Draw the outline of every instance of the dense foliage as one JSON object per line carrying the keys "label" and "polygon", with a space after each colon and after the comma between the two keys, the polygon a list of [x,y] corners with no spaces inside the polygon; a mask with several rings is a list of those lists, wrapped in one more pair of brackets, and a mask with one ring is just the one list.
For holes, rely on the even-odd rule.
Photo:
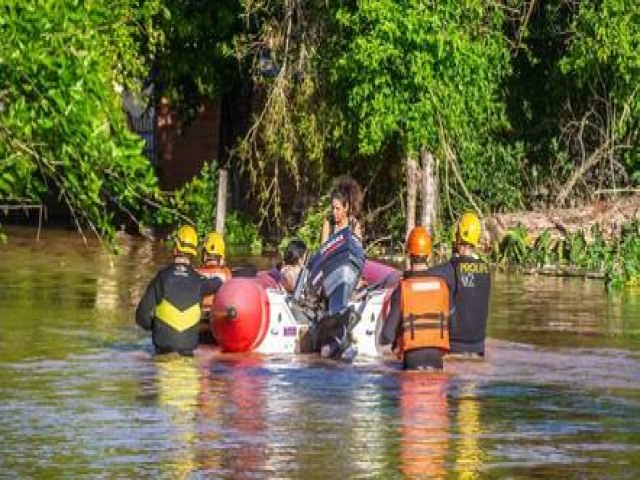
{"label": "dense foliage", "polygon": [[601,192],[638,186],[640,166],[638,144],[639,113],[637,91],[637,81],[640,53],[640,5],[632,0],[605,0],[596,2],[556,0],[551,2],[539,2],[534,8],[519,50],[513,59],[514,74],[508,85],[509,110],[515,130],[514,136],[524,142],[526,154],[523,192],[527,207],[554,204],[577,203],[597,197]]}
{"label": "dense foliage", "polygon": [[176,225],[184,223],[188,223],[194,226],[201,237],[206,236],[214,222],[216,210],[215,200],[217,196],[218,164],[214,161],[205,164],[200,173],[182,187],[166,197],[164,202],[158,206],[158,211],[154,220],[158,223],[163,224]]}
{"label": "dense foliage", "polygon": [[253,113],[249,130],[239,142],[235,152],[253,188],[251,196],[257,207],[258,218],[268,228],[286,231],[288,224],[298,222],[304,215],[292,219],[292,212],[297,206],[303,210],[315,204],[322,191],[329,169],[326,160],[329,152],[328,129],[332,122],[333,112],[329,111],[323,87],[324,77],[319,49],[327,36],[328,9],[323,2],[309,2],[291,1],[278,2],[241,0],[247,27],[237,36],[237,53],[247,67],[253,81],[257,107]]}
{"label": "dense foliage", "polygon": [[432,152],[438,165],[440,218],[444,224],[469,206],[488,212],[582,202],[612,191],[636,188],[640,183],[640,104],[637,79],[640,73],[640,4],[632,0],[567,1],[481,0],[371,0],[335,2],[287,0],[281,1],[125,0],[117,1],[41,0],[29,3],[5,0],[0,15],[0,199],[58,200],[67,206],[80,226],[89,225],[103,236],[127,218],[147,224],[191,221],[203,232],[211,224],[216,177],[211,167],[169,198],[159,196],[153,172],[141,154],[141,141],[129,132],[116,86],[138,90],[142,80],[154,82],[156,95],[167,95],[185,111],[207,96],[224,96],[241,85],[253,104],[250,125],[232,153],[243,169],[244,180],[236,185],[249,185],[249,212],[233,218],[240,238],[253,238],[252,221],[280,235],[298,235],[314,245],[329,178],[349,171],[362,185],[365,192],[365,231],[368,239],[385,237],[401,241],[404,227],[405,164],[425,151]]}
{"label": "dense foliage", "polygon": [[640,221],[636,220],[623,225],[616,234],[606,239],[597,226],[588,232],[580,230],[561,236],[553,236],[547,229],[535,238],[522,225],[507,231],[503,239],[493,246],[492,259],[498,267],[523,268],[585,276],[595,275],[604,277],[608,284],[613,287],[632,286],[640,286]]}
{"label": "dense foliage", "polygon": [[[334,92],[339,93],[350,128],[347,132],[356,139],[360,154],[379,155],[388,144],[396,141],[404,154],[415,157],[420,150],[432,150],[441,161],[442,169],[450,168],[461,172],[461,176],[444,182],[443,188],[455,187],[458,180],[487,208],[517,205],[520,194],[517,156],[502,154],[497,134],[507,126],[500,86],[509,69],[509,47],[502,32],[504,17],[498,6],[479,0],[427,2],[379,0],[370,0],[338,9],[334,13],[340,32],[335,42],[337,54],[330,72]],[[492,182],[486,182],[486,172],[492,172]]]}
{"label": "dense foliage", "polygon": [[239,2],[224,0],[162,0],[157,13],[151,21],[160,38],[158,48],[151,44],[148,49],[156,51],[152,63],[151,76],[156,88],[156,94],[168,97],[173,105],[182,113],[185,119],[190,118],[202,97],[217,97],[229,91],[237,81],[239,69],[234,57],[233,37],[242,29]]}
{"label": "dense foliage", "polygon": [[640,71],[640,4],[632,0],[605,0],[601,2],[581,2],[573,23],[573,34],[567,54],[559,63],[563,74],[571,76],[586,95],[579,111],[582,131],[573,135],[573,143],[578,145],[585,153],[578,157],[582,162],[569,177],[559,195],[559,203],[563,203],[570,191],[589,169],[597,170],[598,187],[607,186],[614,188],[631,184],[632,180],[640,181],[640,148],[638,144],[640,129],[640,98],[638,94]]}
{"label": "dense foliage", "polygon": [[88,226],[99,235],[111,236],[122,215],[135,220],[144,214],[145,201],[157,195],[156,180],[148,162],[142,154],[142,140],[129,131],[117,87],[133,86],[146,67],[138,47],[138,39],[142,34],[153,40],[146,20],[158,7],[155,1],[84,2],[76,0],[42,0],[35,2],[6,1],[0,12],[0,108],[0,198],[16,201],[27,200],[41,201],[53,197],[66,204],[79,229]]}

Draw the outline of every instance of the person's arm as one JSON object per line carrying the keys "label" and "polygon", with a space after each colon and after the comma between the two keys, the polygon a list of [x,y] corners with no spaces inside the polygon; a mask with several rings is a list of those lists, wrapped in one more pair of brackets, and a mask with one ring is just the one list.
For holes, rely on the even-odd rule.
{"label": "person's arm", "polygon": [[289,265],[287,265],[282,267],[281,272],[281,277],[280,282],[282,286],[287,292],[292,293],[295,288],[297,282],[297,278],[300,271],[301,270]]}
{"label": "person's arm", "polygon": [[146,330],[150,330],[151,328],[155,309],[159,301],[161,295],[158,275],[156,275],[146,288],[146,290],[137,307],[135,316],[137,325]]}
{"label": "person's arm", "polygon": [[221,286],[223,282],[217,277],[209,279],[203,279],[203,282],[201,286],[201,292],[200,294],[201,298],[207,296],[215,294]]}
{"label": "person's arm", "polygon": [[363,230],[361,225],[359,221],[357,220],[356,219],[354,226],[353,232],[362,242],[363,238]]}
{"label": "person's arm", "polygon": [[321,235],[321,245],[325,243],[329,236],[330,232],[330,227],[329,222],[326,218],[323,223]]}
{"label": "person's arm", "polygon": [[402,320],[402,315],[400,301],[400,282],[393,291],[390,301],[389,313],[380,332],[379,341],[381,345],[386,345],[394,343]]}

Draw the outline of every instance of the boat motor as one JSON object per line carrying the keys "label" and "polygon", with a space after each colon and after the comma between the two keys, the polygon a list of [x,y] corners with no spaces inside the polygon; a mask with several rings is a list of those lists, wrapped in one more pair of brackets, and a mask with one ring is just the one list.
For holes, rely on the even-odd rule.
{"label": "boat motor", "polygon": [[359,281],[364,265],[365,257],[361,242],[346,228],[335,233],[324,243],[319,252],[310,259],[304,279],[307,296],[323,299],[322,313],[318,315],[316,321],[310,322],[314,348],[324,356],[330,358],[343,358],[350,361],[356,354],[350,340],[351,327],[358,321],[358,315],[349,304],[349,300]]}

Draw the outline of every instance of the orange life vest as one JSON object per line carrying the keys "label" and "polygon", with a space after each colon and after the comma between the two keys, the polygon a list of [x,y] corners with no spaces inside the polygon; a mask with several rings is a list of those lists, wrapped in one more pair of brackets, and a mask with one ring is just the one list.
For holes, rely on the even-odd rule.
{"label": "orange life vest", "polygon": [[[232,278],[231,271],[225,266],[211,266],[206,265],[198,270],[201,275],[209,279],[219,278],[223,283]],[[208,295],[203,298],[202,303],[202,309],[205,314],[208,314],[210,311],[214,301],[214,295]]]}
{"label": "orange life vest", "polygon": [[447,285],[444,280],[438,277],[426,276],[412,276],[401,281],[401,313],[402,317],[401,330],[398,336],[399,355],[406,351],[423,348],[438,348],[446,352],[449,348],[449,293]]}

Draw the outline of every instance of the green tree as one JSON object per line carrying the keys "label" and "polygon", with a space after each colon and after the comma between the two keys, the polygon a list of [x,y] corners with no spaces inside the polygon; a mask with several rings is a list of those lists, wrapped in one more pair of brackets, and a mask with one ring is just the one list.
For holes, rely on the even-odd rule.
{"label": "green tree", "polygon": [[500,144],[498,134],[508,128],[501,86],[510,69],[509,46],[503,33],[504,15],[496,3],[477,0],[428,2],[413,0],[368,0],[337,8],[333,14],[339,30],[333,46],[338,53],[330,73],[333,91],[338,95],[335,101],[346,103],[345,124],[356,141],[361,155],[375,155],[395,141],[409,159],[426,150],[433,152],[439,160],[444,182],[441,190],[452,194],[446,201],[467,192],[465,203],[473,199],[482,207],[512,207],[520,203],[519,153]]}
{"label": "green tree", "polygon": [[[160,94],[169,97],[174,105],[189,118],[203,97],[216,98],[229,92],[239,81],[239,68],[234,49],[234,36],[241,31],[240,2],[236,0],[161,0],[161,7],[153,19],[153,24],[161,39],[153,59],[153,75]],[[151,47],[152,51],[155,43],[152,38]]]}
{"label": "green tree", "polygon": [[[614,188],[640,182],[640,150],[638,143],[640,128],[640,99],[638,78],[640,78],[640,4],[633,0],[604,0],[600,2],[581,2],[571,24],[571,35],[568,51],[558,64],[563,74],[574,79],[583,96],[581,104],[571,105],[562,132],[568,154],[575,162],[558,193],[556,203],[563,205],[580,180],[587,178],[586,186],[594,187],[609,186]],[[592,192],[587,188],[587,196]]]}
{"label": "green tree", "polygon": [[0,10],[0,36],[2,40],[0,56],[0,197],[13,200],[56,198],[68,207],[80,230],[87,226],[99,236],[112,236],[117,213],[137,221],[145,216],[144,201],[157,195],[156,180],[148,161],[142,154],[142,140],[129,131],[119,92],[125,88],[136,90],[146,70],[145,58],[140,54],[139,41],[143,35],[152,46],[154,35],[149,23],[158,8],[158,1],[125,0],[117,2],[85,2],[78,0],[43,0],[24,2],[8,0]]}
{"label": "green tree", "polygon": [[312,205],[317,197],[325,176],[324,166],[327,150],[327,130],[331,113],[327,108],[320,48],[326,35],[328,12],[325,3],[292,1],[276,2],[242,0],[246,27],[236,40],[238,55],[248,67],[253,82],[256,107],[247,134],[239,142],[235,152],[252,186],[251,194],[261,221],[269,227],[282,230],[287,227],[282,208],[283,203],[292,210],[293,204]]}

